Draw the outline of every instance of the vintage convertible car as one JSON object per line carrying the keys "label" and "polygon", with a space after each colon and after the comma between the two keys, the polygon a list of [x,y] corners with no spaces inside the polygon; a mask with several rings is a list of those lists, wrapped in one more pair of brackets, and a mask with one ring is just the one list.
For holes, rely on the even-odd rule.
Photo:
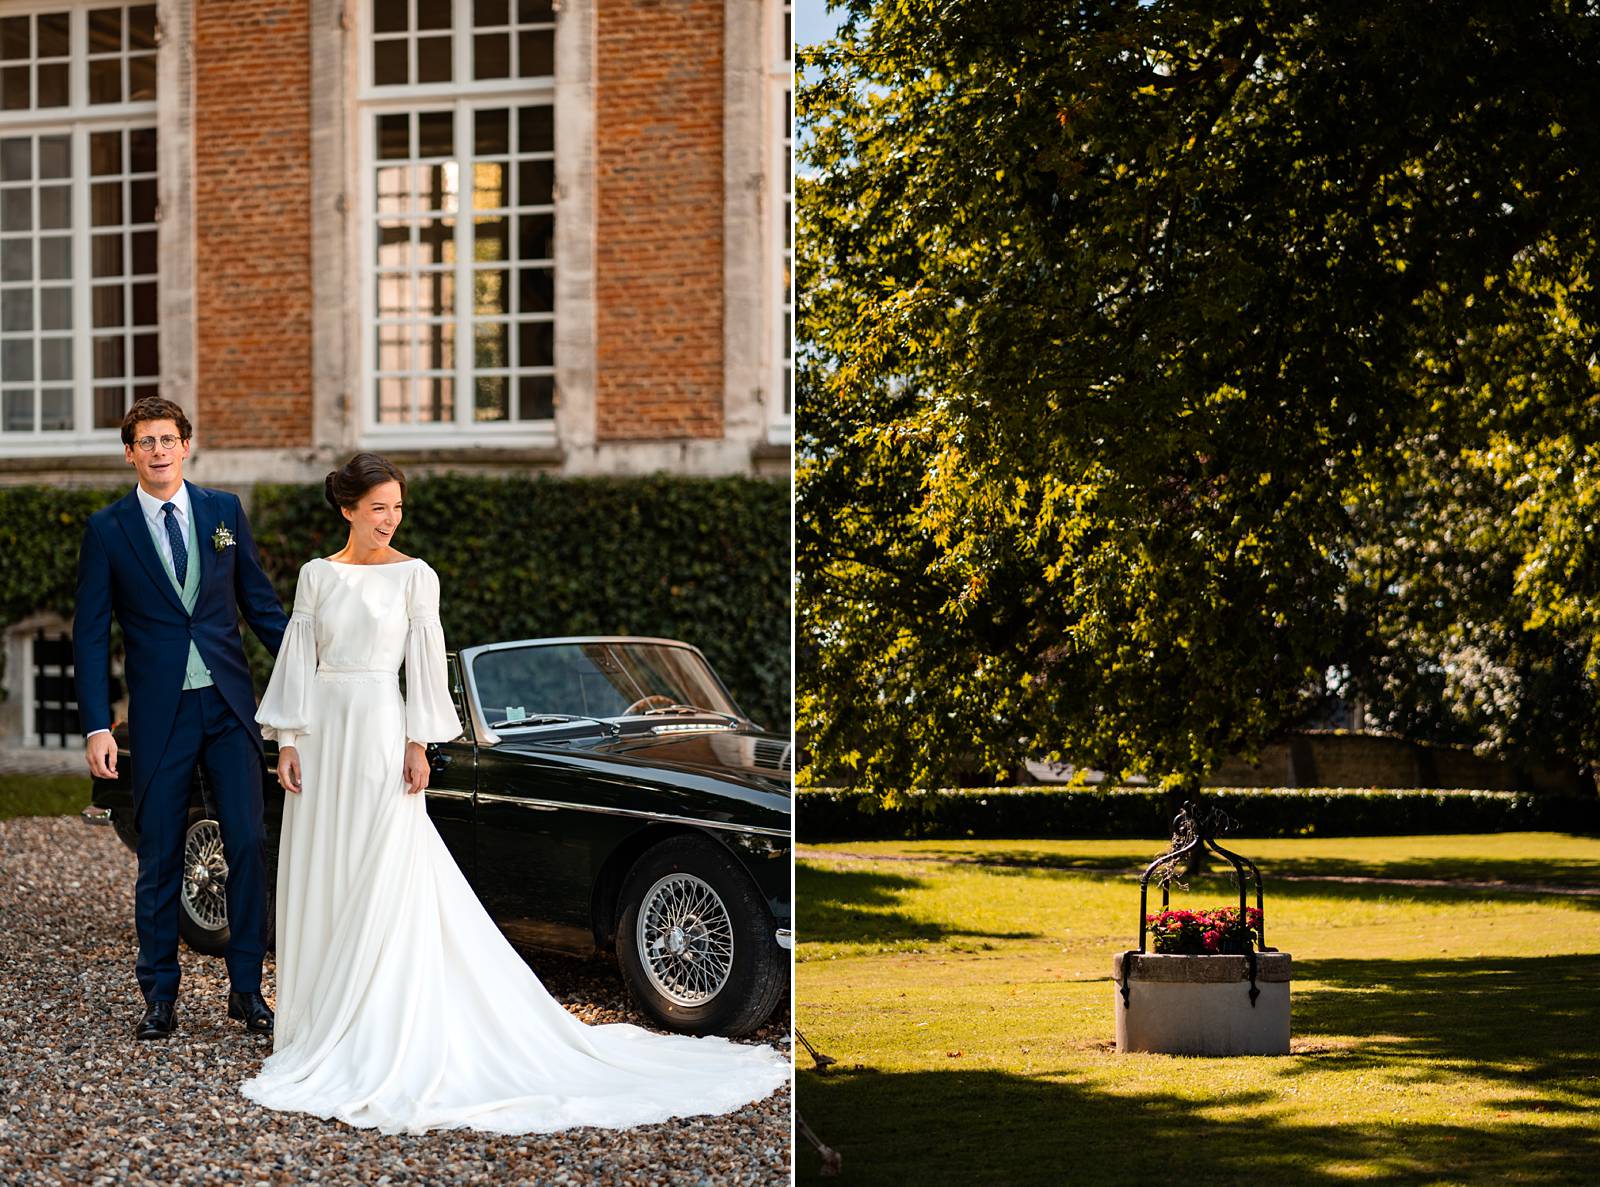
{"label": "vintage convertible car", "polygon": [[[525,640],[472,647],[450,656],[452,689],[465,730],[455,741],[428,747],[432,767],[426,799],[431,818],[492,916],[514,944],[584,955],[614,951],[631,994],[645,1013],[665,1027],[690,1033],[743,1034],[760,1026],[784,996],[789,980],[792,751],[787,738],[760,730],[740,711],[699,650],[678,641],[638,637],[580,637]],[[226,864],[203,773],[196,770],[180,907],[181,932],[190,948],[218,954],[227,941]],[[130,848],[136,844],[125,730],[118,726],[118,780],[96,782],[88,818],[111,822]],[[269,885],[274,881],[283,793],[275,777],[275,747],[269,743],[263,769]]]}

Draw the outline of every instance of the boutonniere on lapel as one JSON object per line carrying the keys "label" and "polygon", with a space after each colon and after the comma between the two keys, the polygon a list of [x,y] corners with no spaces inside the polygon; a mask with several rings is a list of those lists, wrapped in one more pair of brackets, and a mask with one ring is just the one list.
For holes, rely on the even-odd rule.
{"label": "boutonniere on lapel", "polygon": [[225,525],[219,525],[212,538],[214,549],[219,553],[225,549],[234,546],[236,542],[234,537]]}

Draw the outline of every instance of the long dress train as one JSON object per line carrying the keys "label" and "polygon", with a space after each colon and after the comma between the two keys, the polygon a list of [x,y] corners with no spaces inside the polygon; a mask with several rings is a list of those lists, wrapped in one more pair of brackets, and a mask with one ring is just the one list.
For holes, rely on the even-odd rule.
{"label": "long dress train", "polygon": [[[788,1080],[788,1061],[770,1047],[650,1032],[629,1024],[586,1026],[553,999],[483,909],[426,813],[425,795],[404,793],[403,743],[450,741],[461,731],[448,689],[437,574],[419,559],[388,565],[346,565],[318,558],[302,567],[290,624],[257,717],[265,736],[300,751],[303,792],[285,796],[277,879],[277,1019],[273,1052],[241,1092],[268,1108],[306,1112],[388,1132],[464,1127],[503,1133],[546,1132],[576,1126],[620,1128],[681,1116],[725,1112],[767,1095]],[[396,674],[404,659],[408,693],[402,698]]]}

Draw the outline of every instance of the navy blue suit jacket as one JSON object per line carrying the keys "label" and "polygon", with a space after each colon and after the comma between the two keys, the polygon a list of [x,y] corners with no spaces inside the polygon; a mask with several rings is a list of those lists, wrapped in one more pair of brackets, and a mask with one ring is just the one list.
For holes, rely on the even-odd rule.
{"label": "navy blue suit jacket", "polygon": [[[125,677],[129,693],[129,730],[134,796],[140,797],[174,724],[192,639],[218,690],[260,748],[262,740],[254,718],[256,703],[239,629],[240,614],[271,653],[276,657],[288,620],[261,565],[241,503],[236,495],[187,483],[196,535],[200,582],[193,614],[187,612],[162,563],[135,491],[90,516],[80,551],[73,636],[77,697],[84,734],[111,727],[109,692],[109,632],[113,612],[122,627],[126,653]],[[219,526],[228,528],[235,543],[218,550],[213,538]]]}

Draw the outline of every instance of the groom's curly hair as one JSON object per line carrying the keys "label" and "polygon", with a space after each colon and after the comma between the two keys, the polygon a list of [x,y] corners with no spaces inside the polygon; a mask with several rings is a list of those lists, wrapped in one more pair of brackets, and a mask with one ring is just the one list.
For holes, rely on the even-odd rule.
{"label": "groom's curly hair", "polygon": [[172,401],[157,397],[146,397],[135,401],[126,414],[121,425],[121,439],[125,446],[132,447],[136,437],[136,428],[139,423],[160,420],[172,420],[177,426],[180,438],[184,441],[191,440],[192,426],[184,410]]}

